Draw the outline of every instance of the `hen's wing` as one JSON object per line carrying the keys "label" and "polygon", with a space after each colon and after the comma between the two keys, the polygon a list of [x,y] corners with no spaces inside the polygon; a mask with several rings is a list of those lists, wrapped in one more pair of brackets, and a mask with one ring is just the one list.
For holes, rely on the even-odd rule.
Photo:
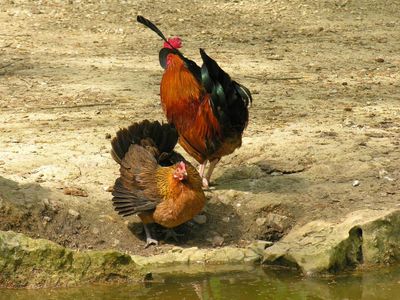
{"label": "hen's wing", "polygon": [[157,121],[152,122],[145,120],[141,122],[133,124],[127,128],[120,129],[111,143],[112,147],[111,153],[114,160],[120,164],[120,178],[117,179],[113,190],[113,203],[116,210],[121,214],[125,216],[154,209],[162,200],[156,182],[156,175],[157,171],[160,166],[170,166],[182,157],[173,151],[178,139],[178,135],[174,127],[168,124],[161,124]]}
{"label": "hen's wing", "polygon": [[121,176],[116,180],[113,191],[113,199],[112,199],[115,210],[121,215],[126,216],[140,212],[154,209],[158,203],[160,203],[162,199],[159,193],[155,178],[158,166],[157,162],[153,155],[146,149],[138,145],[134,144],[130,146],[128,151],[122,160],[120,170]]}

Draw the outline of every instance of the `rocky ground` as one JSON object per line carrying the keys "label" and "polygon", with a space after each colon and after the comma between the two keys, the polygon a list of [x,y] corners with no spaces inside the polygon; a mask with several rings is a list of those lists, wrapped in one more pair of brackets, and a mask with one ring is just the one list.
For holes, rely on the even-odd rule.
{"label": "rocky ground", "polygon": [[[11,230],[50,240],[73,249],[113,249],[146,256],[167,252],[177,245],[184,247],[214,248],[222,245],[246,247],[255,240],[278,241],[291,230],[313,221],[339,224],[344,216],[358,210],[394,211],[399,208],[400,157],[399,153],[400,121],[400,35],[398,14],[400,4],[395,1],[208,1],[135,1],[105,2],[72,1],[2,1],[0,11],[0,230]],[[249,88],[254,96],[249,125],[244,135],[243,146],[232,155],[223,159],[214,175],[215,189],[206,193],[209,200],[198,222],[179,228],[186,236],[178,243],[168,242],[145,250],[140,224],[137,218],[122,219],[112,209],[108,188],[118,175],[118,167],[109,155],[110,139],[119,128],[146,118],[163,120],[158,93],[162,71],[158,63],[158,51],[162,44],[156,35],[134,21],[139,13],[156,22],[167,35],[180,35],[184,42],[183,53],[200,63],[198,48],[203,47],[235,79]]]}

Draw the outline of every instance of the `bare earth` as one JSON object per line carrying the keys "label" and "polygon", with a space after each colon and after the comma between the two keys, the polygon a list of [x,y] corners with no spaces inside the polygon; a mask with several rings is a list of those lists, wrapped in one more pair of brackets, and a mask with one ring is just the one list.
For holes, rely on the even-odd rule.
{"label": "bare earth", "polygon": [[[251,1],[103,1],[13,1],[1,0],[0,12],[0,230],[14,230],[35,237],[43,237],[73,248],[94,249],[114,248],[132,253],[149,255],[165,251],[176,244],[182,246],[214,247],[220,245],[245,245],[255,239],[278,240],[293,227],[317,219],[339,221],[346,213],[363,208],[379,210],[400,207],[400,153],[400,39],[399,2],[358,0],[312,1],[255,0]],[[179,243],[168,241],[160,246],[145,249],[138,218],[122,219],[113,211],[108,187],[112,185],[118,174],[118,167],[109,154],[111,138],[119,128],[144,119],[164,120],[158,94],[162,70],[158,63],[158,51],[163,44],[156,35],[135,21],[139,13],[156,22],[167,35],[180,35],[184,42],[183,53],[200,63],[198,48],[202,47],[235,79],[249,88],[254,96],[250,122],[244,136],[243,146],[232,155],[223,159],[214,176],[215,189],[207,193],[209,201],[204,211],[206,224],[190,224],[178,229],[186,235]]]}

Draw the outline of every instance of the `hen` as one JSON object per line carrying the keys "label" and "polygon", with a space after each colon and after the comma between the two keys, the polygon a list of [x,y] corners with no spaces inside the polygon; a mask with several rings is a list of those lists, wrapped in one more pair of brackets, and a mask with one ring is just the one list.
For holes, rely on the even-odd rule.
{"label": "hen", "polygon": [[113,197],[112,201],[115,209],[119,214],[125,217],[136,213],[143,222],[146,235],[146,247],[152,244],[158,244],[157,240],[152,238],[147,224],[154,222],[168,228],[173,228],[190,220],[202,210],[206,200],[202,187],[202,181],[196,169],[180,155],[173,151],[178,139],[177,131],[170,125],[146,120],[139,123],[135,123],[127,128],[119,130],[112,141],[112,156],[116,162],[120,164],[120,177],[116,180],[112,193]]}
{"label": "hen", "polygon": [[[241,146],[243,131],[247,125],[249,116],[248,107],[252,100],[251,93],[247,88],[233,80],[213,59],[208,56],[204,50],[200,48],[200,54],[203,61],[201,68],[194,62],[188,59],[178,50],[181,46],[181,39],[177,37],[167,40],[161,32],[153,23],[139,15],[136,20],[154,31],[165,41],[164,46],[160,51],[159,56],[160,64],[165,70],[161,81],[160,92],[162,107],[169,123],[174,125],[178,132],[180,145],[201,164],[199,172],[203,180],[203,185],[207,188],[214,168],[222,156],[228,155]],[[205,168],[208,160],[210,164],[207,174],[205,176]]]}

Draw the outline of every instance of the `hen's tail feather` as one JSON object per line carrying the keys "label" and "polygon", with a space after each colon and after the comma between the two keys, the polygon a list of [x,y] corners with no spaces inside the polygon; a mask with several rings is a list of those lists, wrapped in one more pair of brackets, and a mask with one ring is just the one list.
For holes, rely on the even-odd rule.
{"label": "hen's tail feather", "polygon": [[111,154],[114,160],[120,164],[125,155],[128,151],[131,144],[145,145],[145,141],[149,142],[158,149],[159,153],[167,152],[168,153],[172,151],[178,140],[178,135],[176,129],[172,126],[168,124],[161,124],[157,121],[150,122],[149,120],[145,120],[139,123],[135,123],[126,128],[121,128],[111,142],[112,146]]}

